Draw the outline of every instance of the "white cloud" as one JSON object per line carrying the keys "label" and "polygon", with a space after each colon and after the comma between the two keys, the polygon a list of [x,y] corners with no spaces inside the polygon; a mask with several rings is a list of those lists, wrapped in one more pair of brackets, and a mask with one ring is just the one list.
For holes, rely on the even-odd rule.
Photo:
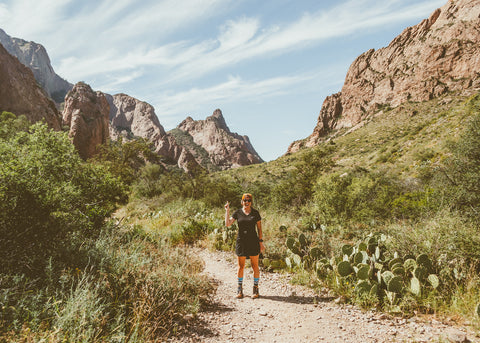
{"label": "white cloud", "polygon": [[[186,91],[181,91],[176,93],[168,92],[158,95],[152,99],[152,103],[156,103],[155,108],[157,115],[161,116],[162,125],[167,117],[179,114],[177,109],[181,108],[185,113],[198,111],[199,106],[215,104],[224,101],[234,102],[239,101],[254,101],[268,97],[277,96],[285,93],[292,87],[299,84],[316,77],[315,73],[307,75],[279,77],[257,81],[245,80],[237,76],[230,76],[227,81],[213,86],[202,88],[192,88]],[[170,121],[166,123],[166,126],[178,124],[173,116]]]}

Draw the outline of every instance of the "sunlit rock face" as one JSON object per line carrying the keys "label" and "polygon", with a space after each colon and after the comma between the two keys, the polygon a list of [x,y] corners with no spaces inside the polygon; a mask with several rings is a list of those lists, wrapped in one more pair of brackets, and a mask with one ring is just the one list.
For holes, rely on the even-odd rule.
{"label": "sunlit rock face", "polygon": [[65,105],[63,113],[63,125],[69,127],[69,133],[74,145],[82,158],[87,159],[98,153],[98,146],[107,142],[109,138],[109,119],[110,107],[104,94],[99,91],[93,91],[90,86],[81,82],[75,85],[65,98]]}
{"label": "sunlit rock face", "polygon": [[44,47],[40,44],[33,42],[28,42],[22,39],[17,38],[13,38],[8,35],[0,28],[0,44],[2,44],[10,54],[18,58],[21,63],[26,66],[32,71],[34,76],[37,81],[52,99],[57,103],[62,103],[67,92],[74,86],[56,74],[51,64],[50,59]]}
{"label": "sunlit rock face", "polygon": [[221,169],[226,169],[249,165],[264,162],[255,150],[247,136],[242,136],[236,133],[232,133],[227,126],[221,110],[217,108],[212,115],[203,120],[194,120],[189,117],[182,122],[178,127],[178,129],[188,134],[196,145],[202,148],[207,153],[211,163]]}
{"label": "sunlit rock face", "polygon": [[395,107],[407,101],[421,102],[438,97],[448,92],[478,89],[480,85],[480,8],[477,0],[449,0],[447,4],[433,12],[429,18],[412,27],[407,28],[387,46],[376,51],[372,49],[362,54],[353,62],[348,71],[341,92],[326,98],[319,115],[317,124],[312,134],[304,140],[292,143],[287,152],[294,152],[305,146],[310,147],[318,144],[333,130],[354,127],[386,106]]}
{"label": "sunlit rock face", "polygon": [[61,130],[61,118],[54,104],[48,97],[44,90],[38,85],[31,70],[19,62],[17,58],[8,53],[4,47],[0,44],[0,111],[8,111],[18,115],[25,115],[31,122],[45,121],[49,127],[57,130]]}

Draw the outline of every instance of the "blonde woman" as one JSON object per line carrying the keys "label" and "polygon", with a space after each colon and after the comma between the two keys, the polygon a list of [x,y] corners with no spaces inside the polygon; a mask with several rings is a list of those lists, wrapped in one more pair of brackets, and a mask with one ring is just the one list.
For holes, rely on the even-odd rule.
{"label": "blonde woman", "polygon": [[252,207],[253,196],[249,193],[244,193],[241,200],[242,208],[236,210],[230,217],[230,213],[229,201],[225,206],[225,226],[230,227],[237,219],[238,227],[238,231],[236,243],[236,254],[238,258],[238,283],[237,298],[243,298],[243,277],[246,258],[249,256],[254,273],[254,277],[253,298],[259,298],[259,291],[258,287],[260,274],[259,269],[259,253],[264,251],[262,228],[260,213]]}

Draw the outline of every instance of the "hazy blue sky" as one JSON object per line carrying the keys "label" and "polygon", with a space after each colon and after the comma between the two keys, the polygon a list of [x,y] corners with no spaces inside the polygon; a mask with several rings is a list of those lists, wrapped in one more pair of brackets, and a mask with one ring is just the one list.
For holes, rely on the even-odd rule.
{"label": "hazy blue sky", "polygon": [[385,46],[406,28],[426,18],[437,8],[445,4],[448,0],[276,0],[264,1],[256,0],[0,0],[0,27],[11,36],[43,44],[48,52],[55,71],[70,82],[86,81],[93,89],[113,94],[122,92],[152,104],[161,123],[168,130],[174,128],[185,118],[204,119],[220,107],[231,131],[248,136],[263,160],[273,160],[285,153],[289,144],[312,133],[324,98],[340,90],[349,66],[358,55],[371,48],[377,49]]}

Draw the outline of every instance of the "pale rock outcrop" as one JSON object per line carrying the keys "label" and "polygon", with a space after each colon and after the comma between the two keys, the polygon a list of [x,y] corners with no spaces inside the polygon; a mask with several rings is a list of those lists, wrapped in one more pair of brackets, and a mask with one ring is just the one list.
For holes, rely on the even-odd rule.
{"label": "pale rock outcrop", "polygon": [[8,111],[18,115],[25,115],[31,122],[45,121],[51,129],[61,130],[61,118],[54,104],[48,97],[44,90],[38,86],[31,70],[19,62],[17,58],[8,53],[4,47],[0,45],[0,111]]}
{"label": "pale rock outcrop", "polygon": [[71,91],[69,91],[65,99],[65,105],[63,113],[63,124],[69,127],[69,133],[74,145],[83,159],[88,159],[97,153],[98,145],[107,143],[109,136],[109,119],[110,107],[104,94],[98,91],[94,92],[89,85],[82,82],[75,85]]}
{"label": "pale rock outcrop", "polygon": [[199,165],[192,156],[183,146],[179,145],[173,136],[166,133],[157,116],[153,107],[147,103],[125,94],[121,94],[111,95],[107,94],[106,98],[110,106],[110,113],[109,117],[110,123],[110,138],[115,141],[121,136],[124,141],[128,141],[137,137],[143,138],[152,143],[156,152],[171,162],[175,163],[181,168],[187,171]]}
{"label": "pale rock outcrop", "polygon": [[110,135],[113,140],[121,135],[127,137],[131,135],[144,138],[153,142],[161,140],[166,134],[155,113],[153,106],[147,103],[134,98],[125,94],[119,94],[113,95],[106,94],[106,98],[110,106],[110,112],[109,116],[110,124]]}
{"label": "pale rock outcrop", "polygon": [[447,4],[433,12],[429,18],[424,20],[417,25],[406,29],[387,46],[376,51],[372,49],[359,56],[349,68],[341,92],[328,97],[324,102],[318,118],[318,122],[311,136],[302,141],[293,142],[287,152],[294,152],[304,146],[311,147],[322,141],[331,131],[346,128],[352,128],[385,106],[395,107],[407,101],[426,101],[451,91],[459,91],[480,88],[480,6],[478,0],[449,0]]}
{"label": "pale rock outcrop", "polygon": [[12,38],[1,29],[0,30],[0,44],[2,44],[10,54],[18,58],[19,61],[26,66],[31,69],[35,78],[51,98],[58,103],[62,103],[67,92],[74,86],[56,74],[51,64],[50,59],[44,47],[40,44],[33,42],[28,42],[22,39],[16,38]]}
{"label": "pale rock outcrop", "polygon": [[194,143],[206,151],[212,164],[221,169],[226,169],[264,162],[254,149],[247,136],[241,136],[236,133],[232,133],[227,126],[221,110],[217,108],[212,115],[203,120],[194,120],[190,117],[186,118],[177,128],[191,136]]}

